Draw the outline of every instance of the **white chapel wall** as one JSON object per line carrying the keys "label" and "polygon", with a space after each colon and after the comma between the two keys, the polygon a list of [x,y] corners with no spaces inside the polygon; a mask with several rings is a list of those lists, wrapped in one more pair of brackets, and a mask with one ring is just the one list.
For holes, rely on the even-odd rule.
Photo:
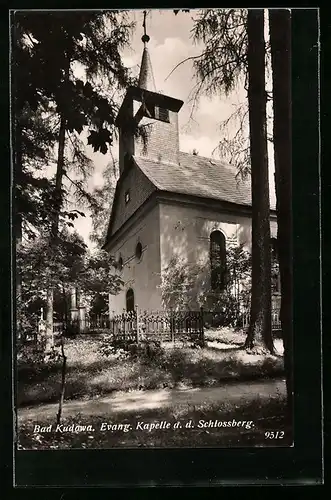
{"label": "white chapel wall", "polygon": [[[166,270],[174,256],[177,261],[191,265],[197,264],[203,271],[197,276],[195,289],[190,290],[192,297],[197,296],[199,289],[209,288],[210,284],[210,235],[213,230],[221,230],[225,237],[227,246],[243,244],[247,251],[251,252],[251,221],[250,217],[239,215],[223,213],[191,206],[183,206],[167,204],[160,204],[160,243],[161,269]],[[271,236],[276,238],[277,224],[274,220],[270,222]]]}
{"label": "white chapel wall", "polygon": [[[157,205],[140,221],[129,230],[116,246],[110,251],[118,261],[121,255],[124,264],[123,269],[120,275],[125,284],[117,295],[110,295],[110,312],[121,313],[126,306],[126,293],[129,288],[134,289],[135,303],[141,309],[158,310],[161,306],[159,285],[160,283],[160,247],[159,210]],[[141,241],[143,252],[139,262],[135,256],[135,251],[138,241]]]}
{"label": "white chapel wall", "polygon": [[187,262],[195,262],[206,263],[209,258],[209,241],[210,233],[215,230],[219,230],[224,233],[227,243],[231,243],[236,244],[243,243],[247,250],[251,250],[251,221],[249,217],[231,214],[226,214],[212,210],[204,209],[192,206],[183,206],[167,204],[161,204],[160,209],[161,253],[161,264],[162,268],[166,268],[172,257],[177,256]]}

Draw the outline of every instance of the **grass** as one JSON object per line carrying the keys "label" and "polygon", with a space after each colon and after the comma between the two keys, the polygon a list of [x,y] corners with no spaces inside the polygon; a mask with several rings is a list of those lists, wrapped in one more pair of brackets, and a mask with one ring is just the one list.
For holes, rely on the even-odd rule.
{"label": "grass", "polygon": [[242,330],[235,330],[231,328],[226,327],[221,329],[215,328],[210,328],[205,331],[205,340],[212,342],[217,342],[222,343],[226,345],[232,345],[237,346],[241,345],[245,342],[246,336],[245,332]]}
{"label": "grass", "polygon": [[[283,360],[281,355],[251,355],[241,348],[245,334],[229,330],[213,331],[206,332],[207,347],[196,349],[183,345],[172,346],[169,344],[152,359],[146,359],[142,357],[118,357],[118,353],[106,357],[101,354],[101,346],[108,340],[106,335],[81,336],[66,342],[65,350],[67,357],[67,370],[65,400],[87,399],[117,391],[143,390],[185,387],[211,387],[230,380],[250,380],[263,377],[277,376],[283,374]],[[61,379],[61,363],[56,363],[39,368],[34,364],[18,360],[17,406],[21,406],[58,401]]]}
{"label": "grass", "polygon": [[[137,415],[137,412],[123,412],[111,416],[107,414],[92,416],[77,414],[73,417],[63,419],[62,424],[67,427],[73,424],[83,426],[91,425],[93,430],[86,430],[79,432],[56,432],[54,417],[50,418],[43,417],[37,424],[46,426],[52,424],[52,432],[33,432],[36,422],[29,420],[19,421],[18,444],[19,449],[115,448],[132,447],[190,447],[290,446],[292,442],[290,426],[285,416],[285,400],[275,395],[267,402],[257,397],[248,403],[234,406],[230,402],[218,404],[205,403],[197,406],[187,405],[175,405],[170,408],[159,410],[146,410]],[[282,439],[267,439],[266,431],[281,432]],[[169,427],[161,429],[151,428],[151,424],[161,423],[167,423]],[[223,422],[221,427],[209,427],[209,421]],[[108,430],[102,430],[102,424],[109,424]],[[202,427],[201,420],[208,425]],[[190,428],[186,425],[191,421]]]}

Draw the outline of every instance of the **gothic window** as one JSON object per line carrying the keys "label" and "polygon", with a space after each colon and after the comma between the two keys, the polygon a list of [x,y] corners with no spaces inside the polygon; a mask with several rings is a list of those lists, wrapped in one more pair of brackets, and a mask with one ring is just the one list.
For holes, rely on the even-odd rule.
{"label": "gothic window", "polygon": [[136,246],[135,255],[138,260],[140,260],[142,255],[142,246],[141,242],[138,242]]}
{"label": "gothic window", "polygon": [[129,311],[134,311],[134,292],[132,288],[131,288],[127,290],[126,295],[126,310]]}
{"label": "gothic window", "polygon": [[122,271],[123,267],[123,259],[121,256],[118,261],[117,268],[118,266],[119,271]]}
{"label": "gothic window", "polygon": [[217,230],[212,232],[210,236],[210,253],[211,275],[211,289],[220,291],[224,289],[226,282],[226,243],[224,234],[220,231]]}
{"label": "gothic window", "polygon": [[127,204],[130,200],[130,190],[127,190],[125,193],[125,203]]}

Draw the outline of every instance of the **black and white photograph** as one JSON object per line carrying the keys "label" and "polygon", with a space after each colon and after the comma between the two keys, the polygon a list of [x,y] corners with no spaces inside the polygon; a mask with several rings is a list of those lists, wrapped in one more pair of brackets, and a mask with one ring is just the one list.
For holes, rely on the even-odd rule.
{"label": "black and white photograph", "polygon": [[15,314],[14,337],[16,432],[16,450],[60,450],[75,449],[293,447],[293,331],[292,226],[291,9],[209,9],[85,10],[18,10],[11,13],[11,110],[14,190],[12,231],[15,244]]}

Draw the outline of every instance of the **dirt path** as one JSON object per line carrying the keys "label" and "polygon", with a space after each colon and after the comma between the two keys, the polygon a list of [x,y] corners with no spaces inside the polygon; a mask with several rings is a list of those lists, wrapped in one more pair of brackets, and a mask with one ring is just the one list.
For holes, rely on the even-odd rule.
{"label": "dirt path", "polygon": [[[203,388],[169,389],[143,391],[119,392],[109,396],[90,399],[65,402],[63,409],[63,417],[74,416],[81,412],[84,416],[93,415],[107,415],[126,412],[141,412],[145,410],[161,409],[178,405],[197,405],[205,403],[230,402],[237,404],[242,400],[247,402],[256,397],[268,399],[272,395],[285,395],[286,389],[284,380],[280,379],[266,380],[247,383],[231,383],[219,387]],[[56,415],[58,404],[45,404],[36,406],[17,409],[19,421],[44,419]]]}

